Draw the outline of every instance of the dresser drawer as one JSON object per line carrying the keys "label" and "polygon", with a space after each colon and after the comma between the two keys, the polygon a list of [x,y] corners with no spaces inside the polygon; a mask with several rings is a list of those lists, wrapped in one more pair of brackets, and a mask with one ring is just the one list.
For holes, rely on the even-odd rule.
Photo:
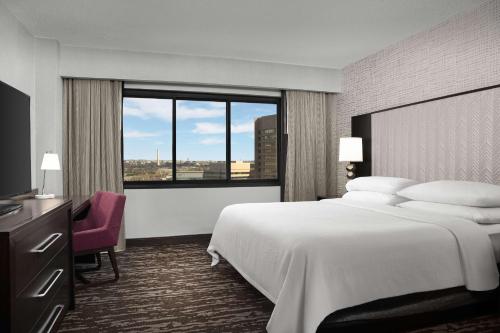
{"label": "dresser drawer", "polygon": [[66,298],[70,297],[68,296],[69,273],[69,268],[68,251],[65,247],[30,284],[20,293],[15,301],[14,332],[29,332],[38,319],[40,315],[50,304],[61,288],[66,292]]}
{"label": "dresser drawer", "polygon": [[67,312],[70,303],[69,301],[68,290],[63,287],[57,293],[43,313],[38,321],[35,325],[31,332],[32,333],[53,333],[57,331],[57,329],[62,321],[66,312]]}
{"label": "dresser drawer", "polygon": [[49,216],[43,217],[35,222],[31,223],[29,227],[16,234],[13,238],[13,244],[15,248],[15,290],[16,294],[22,290],[40,270],[44,268],[51,260],[68,242],[69,218],[69,213],[67,209],[62,209]]}

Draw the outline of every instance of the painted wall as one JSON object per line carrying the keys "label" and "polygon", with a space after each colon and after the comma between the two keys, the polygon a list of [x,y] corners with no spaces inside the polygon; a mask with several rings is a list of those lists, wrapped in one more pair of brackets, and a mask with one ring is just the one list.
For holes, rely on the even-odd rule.
{"label": "painted wall", "polygon": [[[31,120],[31,153],[32,187],[41,189],[43,176],[40,167],[44,152],[48,150],[62,154],[62,80],[58,74],[59,58],[59,46],[57,41],[46,39],[34,38],[24,27],[9,11],[0,1],[0,42],[2,46],[0,54],[0,80],[16,88],[30,96]],[[62,194],[62,172],[52,171],[47,173],[46,186],[47,192]]]}
{"label": "painted wall", "polygon": [[31,130],[32,134],[31,138],[32,154],[31,158],[32,170],[32,184],[36,184],[36,172],[34,172],[36,164],[35,131],[36,124],[35,103],[35,89],[34,80],[35,76],[34,63],[34,39],[28,31],[17,20],[4,5],[0,1],[0,80],[30,96],[31,118]]}
{"label": "painted wall", "polygon": [[[36,166],[35,171],[37,175],[37,187],[41,189],[43,179],[43,175],[40,169],[44,153],[47,151],[58,153],[62,164],[62,80],[58,73],[59,69],[59,46],[57,41],[48,39],[35,38],[35,81],[36,103],[36,111],[37,115],[35,127],[35,144]],[[46,178],[46,193],[62,194],[62,171],[47,171]]]}
{"label": "painted wall", "polygon": [[[0,2],[0,44],[2,48],[0,55],[0,79],[31,96],[32,146],[32,186],[42,188],[42,172],[39,168],[44,154],[48,150],[58,153],[62,158],[62,76],[89,78],[109,78],[125,80],[253,87],[283,89],[299,89],[329,91],[339,91],[341,72],[337,70],[278,64],[212,58],[90,49],[62,46],[55,40],[34,38]],[[247,188],[165,189],[143,190],[126,190],[128,198],[125,219],[127,238],[154,237],[189,234],[210,233],[222,208],[233,203],[280,201],[279,187],[254,187]],[[63,194],[62,172],[51,171],[47,173],[46,188],[48,193]]]}
{"label": "painted wall", "polygon": [[[332,90],[340,87],[340,71],[306,67],[195,57],[184,57],[76,48],[61,46],[55,40],[35,38],[0,4],[0,42],[7,52],[0,52],[0,80],[12,85],[31,96],[32,120],[32,186],[41,188],[42,172],[39,168],[45,151],[49,150],[62,155],[62,75],[88,78],[113,78],[127,80],[226,85],[231,86],[249,86],[284,89]],[[280,201],[279,187],[254,187],[248,188],[163,189],[126,191],[128,198],[125,219],[127,238],[154,237],[189,234],[210,233],[222,208],[233,203]],[[47,175],[46,188],[49,193],[62,194],[62,172],[50,171]]]}
{"label": "painted wall", "polygon": [[34,90],[34,38],[17,20],[4,5],[0,1],[0,41],[1,45],[0,60],[0,80],[31,96]]}
{"label": "painted wall", "polygon": [[333,92],[340,92],[341,71],[334,69],[321,68],[263,62],[257,62],[207,57],[168,55],[170,54],[144,53],[126,51],[85,48],[62,45],[61,50],[60,75],[68,77],[119,79],[133,81],[149,81],[250,87],[307,90]]}
{"label": "painted wall", "polygon": [[[492,0],[472,11],[458,15],[426,31],[422,32],[344,68],[343,73],[342,93],[335,97],[338,111],[337,130],[340,136],[350,136],[350,122],[352,116],[367,113],[386,108],[493,85],[500,84],[500,0]],[[342,194],[345,190],[345,164],[341,163],[337,168],[338,192]]]}
{"label": "painted wall", "polygon": [[[335,70],[298,66],[198,57],[92,49],[61,45],[60,51],[59,74],[66,77],[95,78],[107,78],[145,82],[149,81],[196,84],[286,89],[300,89],[330,91],[338,91],[340,84],[340,72]],[[257,187],[247,188],[236,187],[232,188],[210,188],[126,190],[127,200],[125,218],[126,238],[160,237],[164,236],[211,233],[219,214],[225,206],[236,203],[255,202],[272,202],[281,200],[279,187]]]}
{"label": "painted wall", "polygon": [[126,211],[126,232],[127,238],[155,237],[181,235],[211,233],[219,215],[224,207],[231,204],[251,202],[268,202],[279,201],[280,193],[279,187],[234,187],[236,188],[158,189],[124,190],[127,196]]}
{"label": "painted wall", "polygon": [[[32,178],[32,186],[41,188],[42,174],[39,168],[45,151],[50,150],[62,154],[62,75],[72,74],[81,77],[113,78],[124,79],[169,81],[173,72],[177,81],[200,83],[207,83],[208,79],[227,84],[240,82],[229,80],[231,76],[228,72],[234,66],[222,61],[217,68],[222,71],[226,70],[225,75],[218,74],[214,67],[218,60],[196,64],[194,59],[187,60],[166,58],[157,62],[151,62],[149,56],[134,55],[133,59],[102,51],[110,57],[91,60],[99,63],[87,62],[80,58],[73,61],[67,57],[77,56],[73,53],[64,52],[62,58],[59,44],[56,40],[34,38],[0,2],[0,44],[2,48],[0,54],[0,80],[31,96]],[[128,238],[210,233],[222,208],[232,203],[279,201],[280,195],[279,187],[255,187],[251,188],[171,189],[149,190],[126,190],[128,198],[125,220]],[[51,193],[62,194],[62,172],[52,171],[47,173],[47,191]],[[280,65],[275,74],[294,80],[293,76],[300,73],[309,78],[310,82],[315,81],[314,74],[307,75],[308,68],[286,75],[286,69]],[[273,75],[256,75],[253,83],[271,87],[280,81],[266,81]],[[200,70],[205,66],[211,66],[212,74],[207,76],[207,71]],[[158,63],[165,67],[165,71],[156,71]],[[181,70],[191,73],[181,80]],[[97,52],[79,50],[81,55]],[[266,70],[273,72],[270,65],[265,65]],[[245,66],[236,65],[239,70],[244,70]],[[65,72],[61,72],[61,64],[64,64]],[[328,78],[327,74],[315,77]],[[177,67],[181,63],[185,65],[181,68]],[[186,66],[194,68],[188,71]],[[207,82],[198,78],[207,78]],[[326,83],[318,83],[317,87]],[[157,72],[158,76],[150,75]],[[129,59],[133,65],[128,65]],[[130,67],[131,71],[124,70]]]}

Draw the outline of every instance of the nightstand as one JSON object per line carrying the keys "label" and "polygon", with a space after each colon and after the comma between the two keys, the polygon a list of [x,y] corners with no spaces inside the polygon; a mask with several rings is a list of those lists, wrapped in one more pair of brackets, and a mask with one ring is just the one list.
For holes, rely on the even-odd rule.
{"label": "nightstand", "polygon": [[323,196],[319,195],[321,196],[317,196],[317,201],[319,201],[325,199],[330,199],[339,198],[341,197],[336,195],[334,196]]}

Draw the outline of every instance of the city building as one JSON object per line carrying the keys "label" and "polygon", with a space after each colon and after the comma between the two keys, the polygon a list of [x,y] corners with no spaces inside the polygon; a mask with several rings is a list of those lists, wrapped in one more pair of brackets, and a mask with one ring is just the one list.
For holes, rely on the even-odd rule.
{"label": "city building", "polygon": [[253,170],[253,163],[249,162],[239,161],[232,161],[231,164],[231,178],[234,179],[248,179],[250,176]]}
{"label": "city building", "polygon": [[277,119],[276,115],[271,115],[262,117],[256,119],[254,127],[255,132],[255,166],[253,178],[264,179],[273,179],[277,178]]}

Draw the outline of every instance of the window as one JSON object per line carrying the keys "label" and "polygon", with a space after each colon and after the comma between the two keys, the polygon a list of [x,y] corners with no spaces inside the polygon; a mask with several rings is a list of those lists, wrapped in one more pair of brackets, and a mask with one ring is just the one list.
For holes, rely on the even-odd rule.
{"label": "window", "polygon": [[128,182],[147,181],[168,181],[173,179],[172,156],[172,99],[141,98],[125,97],[123,100],[123,170],[124,181]]}
{"label": "window", "polygon": [[143,187],[225,186],[272,185],[279,185],[280,121],[280,99],[271,97],[238,96],[125,89],[123,101],[123,173],[125,188]]}
{"label": "window", "polygon": [[[277,105],[260,103],[231,102],[231,179],[276,179],[278,170],[277,164],[278,156],[277,117]],[[261,149],[264,144],[265,149]]]}
{"label": "window", "polygon": [[177,180],[202,180],[217,179],[222,180],[226,179],[226,102],[221,102],[176,100],[176,146],[177,150],[176,157],[176,172]]}

